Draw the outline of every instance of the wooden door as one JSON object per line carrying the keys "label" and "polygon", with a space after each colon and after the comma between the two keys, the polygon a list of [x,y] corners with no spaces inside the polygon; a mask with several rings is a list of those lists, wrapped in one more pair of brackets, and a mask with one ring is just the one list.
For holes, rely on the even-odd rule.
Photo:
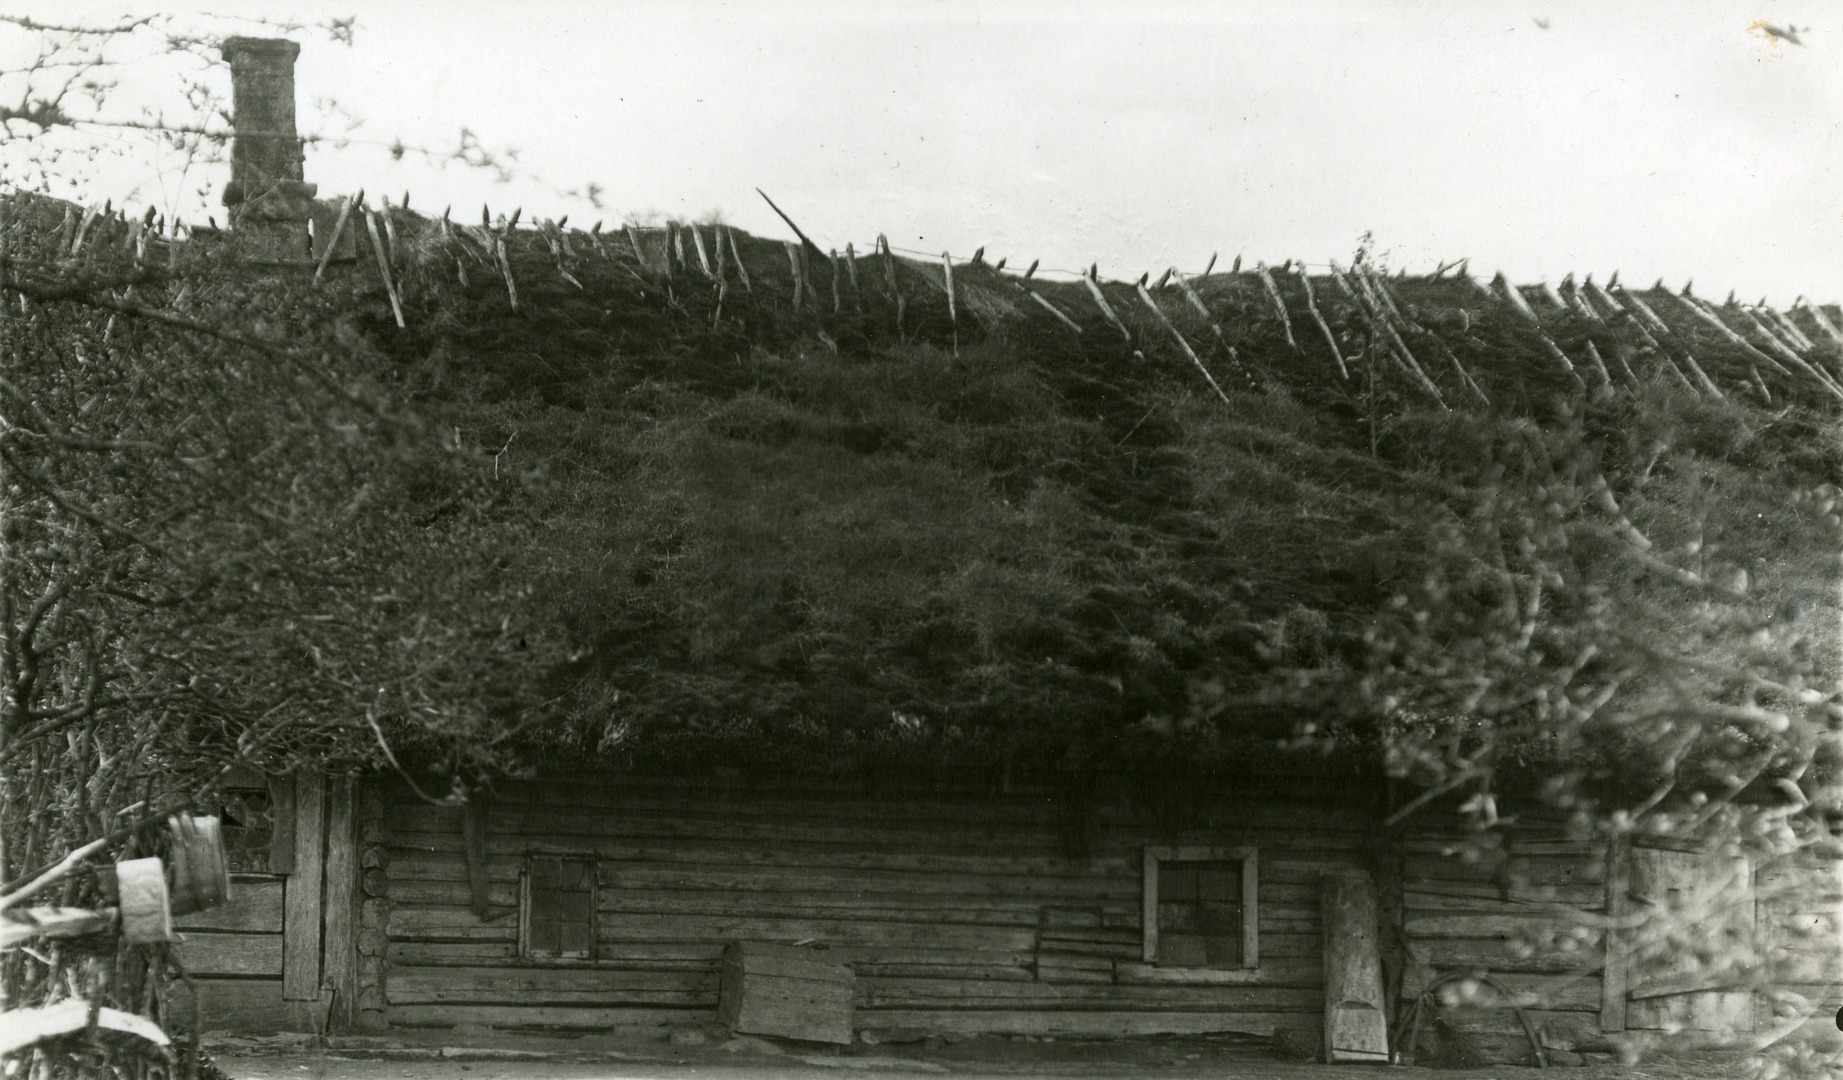
{"label": "wooden door", "polygon": [[1733,975],[1731,960],[1751,950],[1755,934],[1756,904],[1749,861],[1745,856],[1710,855],[1701,852],[1633,846],[1630,850],[1629,882],[1633,911],[1653,906],[1673,925],[1672,943],[1641,947],[1629,970],[1626,1027],[1640,1029],[1746,1032],[1754,1028],[1754,994]]}

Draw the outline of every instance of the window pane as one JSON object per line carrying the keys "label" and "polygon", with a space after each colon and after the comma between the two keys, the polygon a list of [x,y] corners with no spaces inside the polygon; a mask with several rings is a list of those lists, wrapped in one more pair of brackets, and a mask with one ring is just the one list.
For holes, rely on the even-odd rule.
{"label": "window pane", "polygon": [[560,866],[559,888],[566,891],[572,891],[583,890],[587,888],[586,865],[580,861],[563,861]]}
{"label": "window pane", "polygon": [[1243,963],[1241,937],[1238,933],[1232,936],[1209,936],[1205,938],[1207,965],[1213,967],[1240,967]]}
{"label": "window pane", "polygon": [[560,861],[553,858],[533,858],[531,864],[532,882],[534,889],[556,890],[560,885]]}
{"label": "window pane", "polygon": [[585,922],[565,922],[560,924],[559,951],[565,955],[586,955],[592,951],[593,937],[589,924]]}
{"label": "window pane", "polygon": [[1201,966],[1207,963],[1207,951],[1204,938],[1193,934],[1166,934],[1161,930],[1158,945],[1158,962],[1165,965],[1178,966]]}
{"label": "window pane", "polygon": [[1239,935],[1242,928],[1240,905],[1205,902],[1200,905],[1200,915],[1198,929],[1202,933],[1214,935]]}
{"label": "window pane", "polygon": [[591,916],[591,896],[588,892],[558,893],[558,917],[563,920],[587,923]]}
{"label": "window pane", "polygon": [[1197,896],[1197,880],[1196,863],[1161,862],[1159,866],[1158,892],[1160,901],[1172,901],[1195,900]]}
{"label": "window pane", "polygon": [[1161,902],[1158,907],[1158,928],[1161,934],[1168,933],[1193,933],[1199,930],[1195,904],[1186,902]]}
{"label": "window pane", "polygon": [[1238,863],[1217,862],[1197,864],[1199,898],[1208,901],[1239,903],[1241,898],[1241,869]]}
{"label": "window pane", "polygon": [[528,942],[529,952],[540,955],[556,955],[560,947],[560,939],[559,924],[554,920],[542,920],[534,919],[530,922]]}

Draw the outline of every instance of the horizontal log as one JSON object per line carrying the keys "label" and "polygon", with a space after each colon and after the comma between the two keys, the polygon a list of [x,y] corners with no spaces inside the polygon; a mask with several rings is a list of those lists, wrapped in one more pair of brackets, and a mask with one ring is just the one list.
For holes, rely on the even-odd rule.
{"label": "horizontal log", "polygon": [[[1534,1008],[1568,1011],[1597,1011],[1602,1003],[1601,981],[1597,975],[1541,974],[1497,972],[1491,976],[1508,989],[1512,997],[1508,1000],[1493,987],[1480,982],[1471,996],[1462,998],[1454,1006],[1445,1003],[1463,992],[1463,987],[1450,983],[1435,992],[1436,1003],[1442,1015],[1452,1008],[1508,1008],[1513,1004],[1529,1009]],[[1419,980],[1411,978],[1403,983],[1403,998],[1416,998],[1423,992]],[[1436,968],[1435,974],[1463,973],[1464,969]]]}
{"label": "horizontal log", "polygon": [[1493,881],[1501,877],[1533,885],[1569,885],[1596,884],[1604,881],[1604,859],[1590,859],[1512,856],[1507,869],[1430,854],[1411,854],[1403,857],[1402,871],[1404,880],[1431,881]]}
{"label": "horizontal log", "polygon": [[1410,939],[1435,938],[1471,938],[1500,937],[1514,940],[1534,936],[1538,939],[1569,928],[1571,924],[1564,915],[1542,911],[1493,914],[1409,913],[1404,916],[1403,926]]}
{"label": "horizontal log", "polygon": [[[598,849],[570,849],[561,845],[558,850],[581,850],[596,857],[603,889],[640,890],[680,890],[885,893],[944,893],[971,896],[1030,898],[1064,907],[1110,900],[1130,901],[1140,894],[1138,871],[1121,867],[1119,873],[1058,876],[1023,873],[956,873],[937,870],[898,870],[808,867],[789,864],[653,863],[612,859]],[[401,849],[392,871],[392,898],[402,898],[396,889],[411,881],[432,879],[425,869],[449,870],[453,864]],[[489,880],[515,881],[525,849],[511,838],[489,839]],[[442,844],[458,848],[459,838],[444,838]],[[441,880],[463,880],[443,872]]]}
{"label": "horizontal log", "polygon": [[[1038,926],[1042,902],[1038,899],[952,894],[917,896],[913,894],[836,892],[741,892],[685,890],[630,890],[604,886],[599,893],[598,910],[610,918],[638,914],[752,915],[759,917],[799,917],[810,914],[833,918],[988,925]],[[400,882],[393,888],[392,899],[402,904],[467,905],[471,893],[464,881]],[[486,891],[489,905],[510,906],[518,903],[518,887],[512,882],[492,882]],[[1112,901],[1092,914],[1097,921],[1103,912],[1136,918],[1133,901]]]}
{"label": "horizontal log", "polygon": [[[1558,973],[1596,969],[1604,964],[1598,935],[1578,942],[1572,951],[1558,947],[1530,951],[1517,941],[1504,938],[1450,938],[1413,940],[1412,945],[1413,955],[1421,963],[1438,968],[1480,969],[1495,973],[1503,972]],[[1270,952],[1263,939],[1263,958]]]}
{"label": "horizontal log", "polygon": [[1323,974],[1322,964],[1318,958],[1298,958],[1276,959],[1264,955],[1257,968],[1210,969],[1164,967],[1140,962],[1124,962],[1115,965],[1115,980],[1122,985],[1206,986],[1248,984],[1279,986],[1318,986],[1322,984]]}
{"label": "horizontal log", "polygon": [[[749,840],[767,843],[887,844],[920,850],[1009,852],[1019,854],[1050,853],[1058,849],[1063,830],[1053,826],[1008,826],[1003,828],[948,824],[930,826],[913,821],[855,823],[843,815],[838,821],[767,821],[741,814],[700,818],[680,815],[631,816],[610,812],[531,810],[514,814],[496,807],[488,812],[488,834],[515,840],[542,837],[702,840]],[[398,810],[392,827],[414,832],[446,833],[459,830],[460,811],[447,808],[409,805]]]}
{"label": "horizontal log", "polygon": [[387,1014],[390,1025],[414,1028],[439,1027],[473,1024],[508,1030],[528,1029],[603,1030],[611,1028],[653,1028],[713,1023],[717,1017],[715,1007],[661,1008],[640,1006],[630,1007],[535,1006],[460,1004],[436,1004],[392,1005]]}
{"label": "horizontal log", "polygon": [[[1054,856],[1021,856],[934,854],[891,848],[845,849],[815,846],[742,844],[715,842],[693,845],[630,843],[599,839],[585,849],[610,862],[629,862],[667,866],[684,864],[731,866],[801,867],[1045,877],[1137,876],[1142,860],[1136,857],[1071,859]],[[445,834],[399,833],[392,839],[402,863],[393,860],[393,877],[465,879],[465,865],[458,840]],[[490,877],[514,881],[528,845],[509,841],[498,844],[499,852],[489,858]]]}
{"label": "horizontal log", "polygon": [[[1598,859],[1604,857],[1605,848],[1603,842],[1591,840],[1577,840],[1551,836],[1519,836],[1514,833],[1505,838],[1504,848],[1513,857],[1562,857],[1580,859]],[[1471,837],[1467,834],[1443,834],[1420,833],[1406,836],[1398,843],[1405,853],[1443,855],[1465,849]]]}
{"label": "horizontal log", "polygon": [[194,931],[183,934],[183,941],[171,947],[187,972],[195,976],[203,975],[268,976],[280,979],[282,972],[282,937],[278,934],[247,934],[215,933]]}
{"label": "horizontal log", "polygon": [[1566,907],[1581,911],[1597,910],[1604,905],[1605,886],[1594,884],[1545,885],[1518,884],[1505,891],[1494,883],[1471,881],[1430,881],[1421,879],[1403,882],[1402,905],[1405,909],[1431,912],[1444,911],[1493,913],[1531,907]]}
{"label": "horizontal log", "polygon": [[[596,960],[556,960],[526,961],[516,958],[514,943],[470,942],[400,942],[391,944],[387,955],[393,964],[405,966],[495,965],[500,963],[552,967],[576,966],[621,968],[639,970],[716,970],[726,942],[602,943]],[[1028,950],[1011,951],[867,947],[829,949],[824,954],[834,962],[849,964],[867,974],[881,967],[949,970],[959,967],[1022,972],[1027,978],[1034,954]]]}
{"label": "horizontal log", "polygon": [[182,931],[205,930],[279,934],[283,927],[283,911],[284,883],[281,879],[255,882],[240,881],[233,883],[231,893],[227,900],[216,907],[173,919],[175,928]]}
{"label": "horizontal log", "polygon": [[1314,1010],[1294,1012],[1146,1011],[1011,1009],[891,1009],[860,1009],[855,1020],[858,1027],[909,1028],[930,1032],[970,1034],[1020,1034],[1063,1037],[1121,1037],[1155,1035],[1186,1035],[1228,1033],[1271,1036],[1277,1027],[1298,1027]]}
{"label": "horizontal log", "polygon": [[1307,1011],[1323,1005],[1323,991],[1317,987],[1102,985],[1071,983],[947,983],[936,980],[880,979],[860,983],[858,1002],[860,1008],[1061,1009],[1155,1010],[1195,1011],[1204,1009],[1247,1012]]}
{"label": "horizontal log", "polygon": [[[257,979],[199,977],[192,980],[190,985],[196,989],[201,1029],[269,1033],[289,1029],[292,1015],[283,1002],[281,978]],[[169,1015],[190,1018],[192,1000],[184,982],[172,983]]]}
{"label": "horizontal log", "polygon": [[1322,957],[1323,937],[1322,933],[1271,933],[1264,930],[1259,935],[1260,956],[1263,962],[1269,958]]}
{"label": "horizontal log", "polygon": [[[633,812],[734,812],[820,816],[879,814],[889,816],[983,820],[1059,820],[1067,801],[1052,788],[1023,789],[1008,794],[975,787],[960,788],[894,787],[885,779],[857,789],[841,784],[785,783],[728,783],[697,779],[666,781],[623,778],[613,784],[600,779],[543,778],[538,780],[502,781],[495,790],[497,801],[508,806],[594,806]],[[1200,814],[1239,820],[1259,818],[1304,828],[1325,827],[1366,828],[1366,808],[1359,795],[1348,806],[1336,803],[1338,791],[1303,795],[1282,784],[1269,791],[1232,794],[1198,809]],[[1152,820],[1146,812],[1111,802],[1094,808],[1097,819],[1138,823]],[[396,800],[407,806],[419,801],[405,789],[398,789]]]}
{"label": "horizontal log", "polygon": [[391,971],[390,987],[393,994],[400,989],[420,993],[442,990],[493,991],[511,994],[540,994],[567,991],[668,991],[677,992],[716,991],[718,976],[714,969],[699,971],[652,971],[593,966],[548,967],[528,966],[472,966],[464,967],[402,967]]}

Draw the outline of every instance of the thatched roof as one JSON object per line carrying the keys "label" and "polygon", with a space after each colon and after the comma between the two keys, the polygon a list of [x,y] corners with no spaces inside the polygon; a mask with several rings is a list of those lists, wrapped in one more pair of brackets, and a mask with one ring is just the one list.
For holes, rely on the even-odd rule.
{"label": "thatched roof", "polygon": [[[517,501],[545,538],[525,564],[583,652],[559,680],[569,705],[533,749],[552,754],[758,762],[1024,759],[1073,763],[1179,756],[1230,761],[1268,752],[1313,705],[1286,692],[1297,669],[1356,663],[1373,620],[1428,567],[1427,514],[1513,476],[1533,491],[1560,431],[1592,453],[1623,513],[1664,548],[1691,526],[1687,485],[1704,484],[1729,543],[1756,546],[1763,603],[1834,603],[1835,560],[1815,530],[1783,513],[1791,492],[1843,480],[1833,421],[1843,394],[1843,313],[1800,304],[1787,312],[1608,282],[1513,288],[1463,273],[1391,277],[1374,267],[1244,268],[1143,282],[1053,281],[953,260],[951,301],[943,262],[859,251],[852,262],[710,224],[649,229],[467,228],[398,210],[390,214],[401,329],[363,229],[356,260],[331,266],[396,390],[525,482]],[[1671,471],[1677,453],[1696,455],[1700,479]]]}

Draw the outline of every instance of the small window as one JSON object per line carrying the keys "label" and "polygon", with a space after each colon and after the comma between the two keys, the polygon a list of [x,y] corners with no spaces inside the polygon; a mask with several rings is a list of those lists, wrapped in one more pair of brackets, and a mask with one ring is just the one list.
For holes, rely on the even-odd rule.
{"label": "small window", "polygon": [[251,786],[231,788],[222,792],[219,810],[228,871],[235,873],[265,873],[286,869],[271,866],[271,851],[274,827],[274,812],[270,791],[265,783],[262,787]]}
{"label": "small window", "polygon": [[531,856],[522,879],[520,931],[521,955],[528,957],[587,958],[593,956],[595,939],[596,873],[592,859],[562,856]]}
{"label": "small window", "polygon": [[1258,967],[1258,863],[1252,848],[1147,847],[1145,851],[1143,892],[1143,961],[1167,967],[1222,969]]}

